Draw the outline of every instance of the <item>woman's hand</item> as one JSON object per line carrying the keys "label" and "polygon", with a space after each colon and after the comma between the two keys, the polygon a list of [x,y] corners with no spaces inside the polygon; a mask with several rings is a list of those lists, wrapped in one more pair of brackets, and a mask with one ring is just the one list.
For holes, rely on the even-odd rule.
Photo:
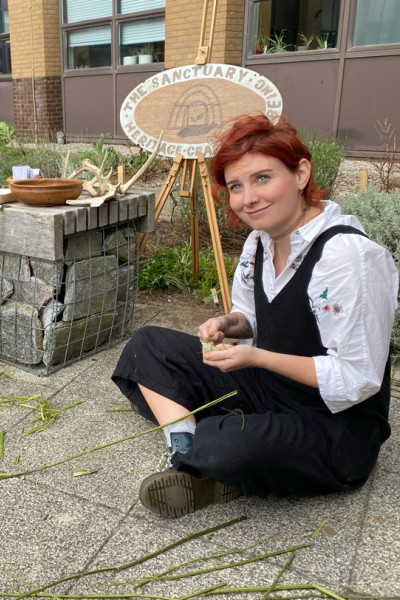
{"label": "woman's hand", "polygon": [[227,316],[221,316],[209,319],[204,323],[199,326],[198,332],[198,336],[202,342],[207,342],[216,345],[222,342],[226,334],[224,333],[229,326],[229,321]]}
{"label": "woman's hand", "polygon": [[203,363],[218,368],[222,371],[226,372],[244,368],[259,368],[266,369],[312,387],[318,388],[318,383],[314,361],[312,357],[307,357],[277,353],[266,350],[245,344],[231,345],[223,344],[216,349],[203,353]]}
{"label": "woman's hand", "polygon": [[226,372],[244,368],[252,368],[261,366],[262,355],[267,351],[245,344],[233,345],[223,344],[217,349],[203,353],[203,362],[208,365],[219,368],[221,371]]}
{"label": "woman's hand", "polygon": [[215,345],[221,343],[224,337],[235,338],[239,339],[252,338],[254,335],[253,331],[245,316],[238,312],[234,312],[227,315],[211,318],[200,326],[198,332],[198,336],[202,342],[207,342]]}

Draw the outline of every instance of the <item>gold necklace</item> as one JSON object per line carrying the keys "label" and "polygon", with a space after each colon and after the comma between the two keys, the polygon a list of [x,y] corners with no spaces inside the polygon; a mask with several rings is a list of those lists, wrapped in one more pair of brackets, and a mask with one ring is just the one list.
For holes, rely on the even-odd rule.
{"label": "gold necklace", "polygon": [[279,234],[275,236],[270,235],[271,238],[274,242],[280,240],[284,238],[295,230],[305,222],[307,213],[309,209],[311,208],[307,207],[303,209],[302,213],[298,219],[290,226],[282,232]]}

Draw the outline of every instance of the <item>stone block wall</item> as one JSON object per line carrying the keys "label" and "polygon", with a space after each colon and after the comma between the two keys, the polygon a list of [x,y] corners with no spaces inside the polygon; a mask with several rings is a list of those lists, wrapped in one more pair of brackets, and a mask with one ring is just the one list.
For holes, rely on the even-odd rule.
{"label": "stone block wall", "polygon": [[63,260],[51,261],[4,252],[0,252],[0,357],[6,361],[38,374],[47,374],[83,357],[116,343],[131,334],[134,303],[137,295],[138,253],[138,236],[134,222],[130,221],[113,226],[73,235],[65,239],[65,255]]}

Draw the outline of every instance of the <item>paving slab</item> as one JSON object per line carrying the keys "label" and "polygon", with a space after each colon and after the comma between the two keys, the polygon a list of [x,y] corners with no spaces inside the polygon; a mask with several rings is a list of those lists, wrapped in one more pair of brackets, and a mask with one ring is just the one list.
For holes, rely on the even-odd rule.
{"label": "paving slab", "polygon": [[[12,379],[0,378],[0,396],[40,394],[58,408],[82,400],[78,406],[62,412],[51,426],[39,433],[24,437],[19,436],[34,415],[21,408],[0,412],[0,429],[6,430],[3,458],[0,462],[0,472],[10,472],[16,477],[0,480],[0,518],[3,550],[0,554],[0,591],[11,597],[68,576],[66,583],[49,588],[49,593],[96,594],[105,599],[109,594],[141,594],[167,598],[176,598],[219,585],[240,587],[254,585],[310,586],[302,590],[273,593],[272,597],[317,593],[310,587],[313,583],[343,595],[372,594],[387,599],[400,599],[400,496],[400,400],[393,397],[391,410],[392,436],[384,445],[374,474],[363,488],[355,492],[329,495],[315,498],[239,498],[228,505],[211,507],[179,519],[162,519],[146,511],[137,498],[142,478],[154,471],[165,445],[162,432],[143,433],[153,426],[129,409],[129,404],[109,378],[124,346],[125,342],[42,378],[1,362],[0,371],[12,374]],[[177,307],[176,296],[137,304],[136,325],[146,323],[173,326],[192,333],[197,330],[199,316],[214,314],[215,308],[202,307],[200,312],[189,303]],[[177,579],[179,571],[204,569],[211,566],[216,570]],[[218,598],[260,598],[260,593],[219,594]],[[168,569],[173,579],[142,581]],[[80,453],[79,457],[45,469],[41,468]],[[247,563],[225,568],[227,564],[250,559]],[[105,448],[83,454],[86,450],[107,444]],[[146,554],[155,553],[166,547],[165,551],[145,560]],[[92,571],[92,575],[77,577],[73,575]],[[36,471],[23,476],[16,476],[24,471]],[[124,567],[135,560],[141,564]],[[293,556],[293,562],[287,567],[287,559]],[[91,474],[77,476],[83,470]]]}

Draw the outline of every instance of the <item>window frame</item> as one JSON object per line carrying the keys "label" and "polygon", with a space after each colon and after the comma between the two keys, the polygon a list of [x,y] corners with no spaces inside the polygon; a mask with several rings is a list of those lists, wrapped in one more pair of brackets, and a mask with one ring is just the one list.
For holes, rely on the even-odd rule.
{"label": "window frame", "polygon": [[247,5],[246,19],[247,23],[246,27],[247,33],[245,37],[247,41],[244,45],[244,56],[246,63],[255,64],[259,62],[295,62],[299,60],[311,60],[332,58],[332,55],[338,55],[340,48],[342,36],[343,22],[343,17],[345,10],[345,6],[348,0],[341,0],[341,2],[338,16],[336,42],[335,47],[329,47],[321,49],[319,48],[312,48],[304,50],[298,50],[298,44],[294,50],[289,50],[274,52],[253,53],[252,45],[257,38],[252,28],[252,24],[255,23],[255,8],[264,0],[250,0]]}
{"label": "window frame", "polygon": [[394,54],[396,55],[400,53],[400,42],[390,43],[378,44],[358,45],[354,45],[354,36],[357,18],[358,0],[351,4],[349,20],[349,33],[346,50],[353,55],[357,54],[364,55],[389,55]]}
{"label": "window frame", "polygon": [[[4,56],[4,61],[6,66],[8,65],[9,69],[6,73],[0,72],[0,81],[10,80],[12,77],[11,49],[10,35],[9,27],[7,31],[3,31],[5,32],[0,31],[0,43],[4,43],[6,49],[8,42],[8,54],[5,49],[3,56]],[[9,16],[8,2],[7,4],[7,11],[2,7],[3,14],[5,11]],[[3,54],[2,48],[0,50]]]}
{"label": "window frame", "polygon": [[[118,13],[117,8],[118,0],[112,0],[112,16],[99,18],[88,19],[71,23],[64,23],[64,1],[60,0],[61,30],[63,43],[62,44],[62,52],[63,72],[65,76],[74,75],[83,75],[94,74],[104,72],[108,73],[117,70],[125,70],[131,67],[122,64],[120,37],[120,25],[125,22],[161,17],[165,20],[165,7],[130,13]],[[71,32],[98,26],[111,26],[111,64],[107,66],[92,67],[80,69],[75,67],[68,67],[68,55],[69,51],[68,42],[68,36]],[[163,60],[152,64],[143,66],[138,64],[132,66],[138,70],[160,70],[163,66]],[[165,35],[163,41],[165,49]]]}

